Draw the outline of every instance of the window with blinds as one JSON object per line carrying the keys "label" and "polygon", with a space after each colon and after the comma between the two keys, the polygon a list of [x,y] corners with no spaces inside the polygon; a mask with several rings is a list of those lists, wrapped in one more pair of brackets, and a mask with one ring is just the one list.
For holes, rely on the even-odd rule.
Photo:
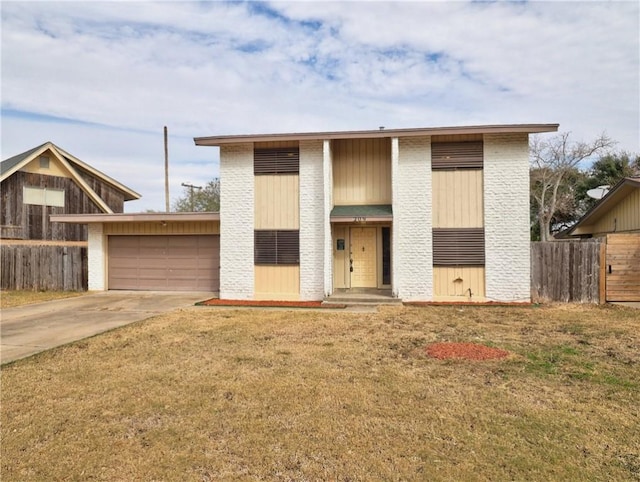
{"label": "window with blinds", "polygon": [[279,147],[277,148],[254,148],[254,175],[279,174],[294,174],[299,173],[299,147]]}
{"label": "window with blinds", "polygon": [[485,266],[485,249],[484,228],[433,228],[433,266],[454,266],[458,265],[473,266]]}
{"label": "window with blinds", "polygon": [[299,230],[254,230],[254,263],[257,265],[299,265],[300,260],[299,249]]}
{"label": "window with blinds", "polygon": [[451,142],[433,143],[431,147],[432,159],[432,170],[477,169],[483,169],[483,141],[466,141],[464,142]]}

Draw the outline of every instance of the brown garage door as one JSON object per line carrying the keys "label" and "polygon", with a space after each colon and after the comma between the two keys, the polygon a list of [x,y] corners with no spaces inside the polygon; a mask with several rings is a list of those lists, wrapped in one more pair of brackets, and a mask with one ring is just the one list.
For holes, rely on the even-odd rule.
{"label": "brown garage door", "polygon": [[108,236],[108,288],[116,290],[204,291],[219,291],[219,235],[192,235],[150,236]]}

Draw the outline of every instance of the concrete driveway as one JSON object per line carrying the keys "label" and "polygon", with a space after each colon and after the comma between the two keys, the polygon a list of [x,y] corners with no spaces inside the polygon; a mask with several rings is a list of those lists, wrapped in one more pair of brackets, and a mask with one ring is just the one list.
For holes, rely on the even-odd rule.
{"label": "concrete driveway", "polygon": [[2,309],[0,316],[0,364],[26,357],[67,343],[85,338],[124,325],[183,307],[193,306],[195,302],[204,300],[214,297],[215,293],[110,291],[12,308]]}

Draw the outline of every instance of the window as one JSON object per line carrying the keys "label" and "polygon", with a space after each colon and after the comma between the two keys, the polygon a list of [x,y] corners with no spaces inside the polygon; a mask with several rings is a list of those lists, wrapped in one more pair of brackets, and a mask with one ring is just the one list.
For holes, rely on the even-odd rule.
{"label": "window", "polygon": [[294,174],[299,173],[299,147],[284,147],[280,148],[254,148],[254,175],[277,174]]}
{"label": "window", "polygon": [[65,205],[65,195],[64,190],[23,186],[23,200],[24,204],[41,205],[45,206],[64,207]]}
{"label": "window", "polygon": [[483,169],[483,141],[466,141],[464,142],[451,142],[433,143],[431,147],[432,157],[432,170],[477,169]]}
{"label": "window", "polygon": [[477,266],[485,266],[485,251],[484,228],[433,228],[433,265],[448,266],[456,265]]}
{"label": "window", "polygon": [[254,230],[254,263],[257,265],[299,265],[299,230]]}
{"label": "window", "polygon": [[39,159],[39,164],[40,168],[45,169],[49,169],[50,165],[50,160],[48,156],[40,156]]}

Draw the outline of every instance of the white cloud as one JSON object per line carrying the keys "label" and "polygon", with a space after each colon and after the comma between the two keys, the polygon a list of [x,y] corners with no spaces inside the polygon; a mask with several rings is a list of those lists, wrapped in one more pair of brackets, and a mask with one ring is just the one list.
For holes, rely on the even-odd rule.
{"label": "white cloud", "polygon": [[[536,2],[513,3],[411,2],[302,2],[280,3],[156,2],[5,2],[2,6],[2,145],[4,158],[50,139],[88,162],[110,159],[114,170],[105,172],[144,194],[139,209],[162,207],[163,186],[156,175],[146,177],[162,154],[161,129],[166,123],[174,137],[176,184],[186,180],[202,184],[216,174],[217,149],[196,148],[190,138],[203,135],[366,128],[529,122],[560,122],[562,128],[585,140],[605,130],[627,150],[639,151],[639,8],[636,2]],[[88,122],[96,125],[45,122],[6,114],[6,109]],[[189,164],[189,160],[210,161],[212,165]]]}

